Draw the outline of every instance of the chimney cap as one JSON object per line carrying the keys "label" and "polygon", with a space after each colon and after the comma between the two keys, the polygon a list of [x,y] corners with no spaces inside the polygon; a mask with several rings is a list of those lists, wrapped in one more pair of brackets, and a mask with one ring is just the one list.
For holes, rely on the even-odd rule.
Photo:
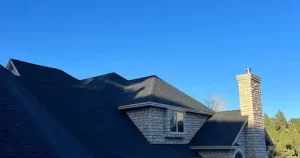
{"label": "chimney cap", "polygon": [[251,73],[251,68],[246,68],[246,72],[247,74]]}

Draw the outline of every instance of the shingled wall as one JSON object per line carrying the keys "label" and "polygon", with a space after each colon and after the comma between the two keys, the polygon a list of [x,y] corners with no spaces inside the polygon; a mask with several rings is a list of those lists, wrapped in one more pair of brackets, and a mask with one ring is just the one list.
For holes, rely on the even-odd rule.
{"label": "shingled wall", "polygon": [[151,144],[188,144],[192,138],[201,127],[207,119],[207,116],[199,114],[184,112],[184,133],[179,133],[175,134],[170,132],[170,126],[169,122],[168,114],[170,110],[164,108],[150,107],[136,109],[132,110],[128,110],[126,113],[145,137]]}

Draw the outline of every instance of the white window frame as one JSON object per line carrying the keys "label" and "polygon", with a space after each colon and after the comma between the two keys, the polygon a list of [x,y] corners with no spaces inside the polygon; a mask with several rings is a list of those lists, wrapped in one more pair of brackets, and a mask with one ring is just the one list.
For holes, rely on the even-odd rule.
{"label": "white window frame", "polygon": [[[184,124],[185,120],[184,122],[185,117],[184,119],[185,115],[184,117],[184,112],[172,110],[170,110],[170,119],[169,117],[170,130],[169,128],[170,133],[175,134],[181,134],[185,132],[185,128],[184,126],[185,122]],[[183,127],[183,131],[181,132],[178,131],[178,121],[179,123],[178,118],[178,113],[181,113],[183,118],[182,121]],[[171,118],[175,112],[176,114],[176,121],[175,125],[176,127],[176,131],[171,131],[171,127],[172,129],[171,124]]]}

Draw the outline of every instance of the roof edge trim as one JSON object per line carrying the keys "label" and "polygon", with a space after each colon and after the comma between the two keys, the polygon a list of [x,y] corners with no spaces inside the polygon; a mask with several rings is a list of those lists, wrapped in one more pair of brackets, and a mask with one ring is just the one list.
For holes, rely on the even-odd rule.
{"label": "roof edge trim", "polygon": [[270,148],[271,147],[275,146],[274,145],[274,143],[265,129],[264,130],[265,134],[267,138],[271,144]]}
{"label": "roof edge trim", "polygon": [[20,74],[14,64],[12,60],[13,59],[9,59],[9,60],[6,66],[6,69],[8,69],[9,65],[13,65],[12,66],[15,70],[18,76],[20,76]]}
{"label": "roof edge trim", "polygon": [[140,103],[126,105],[122,105],[118,106],[118,109],[121,110],[125,110],[138,108],[150,106],[155,107],[165,108],[168,109],[180,111],[184,111],[188,112],[201,114],[208,115],[213,115],[214,113],[204,111],[200,110],[196,110],[185,108],[173,106],[165,104],[158,103],[154,102],[144,102]]}
{"label": "roof edge trim", "polygon": [[245,126],[248,121],[248,119],[246,119],[244,123],[236,137],[233,142],[232,145],[234,145],[237,141]]}
{"label": "roof edge trim", "polygon": [[238,146],[190,146],[189,148],[192,150],[209,150],[213,149],[217,150],[226,149],[236,149],[240,147]]}

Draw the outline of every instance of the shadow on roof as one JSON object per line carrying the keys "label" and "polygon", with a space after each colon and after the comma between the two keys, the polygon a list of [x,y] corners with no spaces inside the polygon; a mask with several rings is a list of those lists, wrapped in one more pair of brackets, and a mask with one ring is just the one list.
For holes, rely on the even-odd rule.
{"label": "shadow on roof", "polygon": [[213,113],[214,111],[182,92],[175,88],[156,76],[152,76],[131,80],[125,82],[124,78],[114,73],[81,80],[76,86],[79,87],[98,91],[104,93],[107,97],[111,97],[117,99],[114,105],[116,106],[123,105],[145,102],[154,102],[191,109],[204,111],[209,113]]}

